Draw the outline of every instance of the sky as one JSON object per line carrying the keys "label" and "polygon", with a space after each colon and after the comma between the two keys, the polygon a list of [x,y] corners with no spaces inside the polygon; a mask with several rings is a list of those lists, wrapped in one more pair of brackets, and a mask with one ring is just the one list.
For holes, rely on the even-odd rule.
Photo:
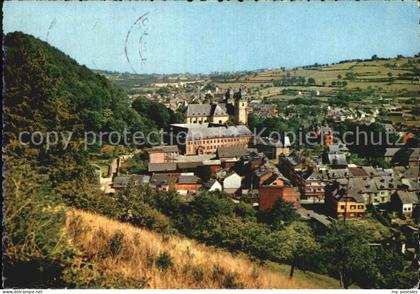
{"label": "sky", "polygon": [[368,58],[375,54],[381,57],[412,56],[420,51],[419,10],[415,1],[318,2],[217,2],[33,2],[8,1],[3,4],[3,32],[22,31],[48,42],[89,68],[134,73],[203,73],[250,70],[266,68],[292,67],[317,63],[331,63],[347,59]]}

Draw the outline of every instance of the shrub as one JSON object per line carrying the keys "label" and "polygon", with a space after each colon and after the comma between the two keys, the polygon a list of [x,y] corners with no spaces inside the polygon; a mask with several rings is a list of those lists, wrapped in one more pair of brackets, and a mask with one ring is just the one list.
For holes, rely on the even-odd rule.
{"label": "shrub", "polygon": [[214,265],[213,268],[211,277],[213,281],[218,282],[216,281],[221,281],[225,273],[223,268],[218,265]]}
{"label": "shrub", "polygon": [[222,288],[229,289],[239,289],[244,287],[243,284],[237,281],[237,274],[233,272],[226,272],[221,266],[217,265],[216,264],[213,268],[211,277],[213,281],[218,283]]}
{"label": "shrub", "polygon": [[110,251],[112,256],[114,257],[120,254],[123,249],[124,245],[124,234],[120,231],[119,231],[115,233],[111,239],[110,246]]}
{"label": "shrub", "polygon": [[173,264],[172,258],[168,252],[164,251],[157,257],[156,261],[156,265],[158,269],[162,271],[165,271],[174,265]]}
{"label": "shrub", "polygon": [[192,271],[192,275],[194,280],[197,282],[201,282],[203,280],[204,276],[204,271],[199,268],[194,268]]}
{"label": "shrub", "polygon": [[223,282],[223,288],[230,289],[240,289],[244,288],[244,286],[241,282],[237,281],[237,274],[232,272],[228,272],[225,276]]}

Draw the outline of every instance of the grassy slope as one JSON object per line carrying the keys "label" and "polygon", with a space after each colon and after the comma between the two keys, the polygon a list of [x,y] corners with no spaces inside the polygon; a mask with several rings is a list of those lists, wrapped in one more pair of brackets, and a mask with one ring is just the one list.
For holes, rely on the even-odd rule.
{"label": "grassy slope", "polygon": [[[339,284],[337,280],[324,276],[308,272],[297,271],[294,279],[290,280],[288,276],[289,266],[270,264],[266,266],[253,262],[247,257],[243,255],[233,255],[225,251],[203,245],[189,239],[171,236],[171,237],[164,236],[98,215],[77,210],[69,210],[67,214],[66,230],[77,245],[81,246],[84,251],[92,257],[93,261],[111,275],[119,273],[128,278],[141,280],[146,279],[148,288],[224,288],[229,287],[260,288],[338,288]],[[112,236],[119,231],[124,232],[124,244],[122,252],[116,256],[109,255]],[[162,273],[156,266],[156,259],[164,250],[171,255],[174,266]]]}

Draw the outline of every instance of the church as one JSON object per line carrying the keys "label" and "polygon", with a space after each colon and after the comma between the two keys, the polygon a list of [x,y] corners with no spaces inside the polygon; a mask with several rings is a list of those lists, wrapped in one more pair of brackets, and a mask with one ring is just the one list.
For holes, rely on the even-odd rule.
{"label": "church", "polygon": [[189,124],[202,124],[206,123],[225,124],[230,121],[234,124],[245,125],[248,123],[248,103],[241,90],[235,93],[232,92],[232,90],[228,90],[225,95],[225,99],[224,103],[198,104],[190,104],[188,105],[184,115],[184,123]]}

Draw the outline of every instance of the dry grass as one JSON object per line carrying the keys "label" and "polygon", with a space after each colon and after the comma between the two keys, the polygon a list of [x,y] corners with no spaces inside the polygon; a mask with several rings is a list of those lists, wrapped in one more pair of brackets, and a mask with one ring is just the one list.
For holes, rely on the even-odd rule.
{"label": "dry grass", "polygon": [[[66,224],[65,228],[76,244],[80,246],[85,252],[91,256],[92,260],[108,274],[113,275],[121,275],[125,278],[139,280],[147,280],[147,288],[285,288],[320,288],[319,284],[308,280],[294,279],[290,280],[286,273],[276,271],[250,261],[246,256],[234,256],[228,252],[203,245],[189,239],[162,235],[112,220],[108,218],[91,213],[72,209],[67,212]],[[118,232],[123,232],[123,244],[122,249],[119,253],[112,255],[110,248],[113,236]],[[165,270],[159,269],[156,262],[159,255],[165,252],[169,253],[174,265]]]}

